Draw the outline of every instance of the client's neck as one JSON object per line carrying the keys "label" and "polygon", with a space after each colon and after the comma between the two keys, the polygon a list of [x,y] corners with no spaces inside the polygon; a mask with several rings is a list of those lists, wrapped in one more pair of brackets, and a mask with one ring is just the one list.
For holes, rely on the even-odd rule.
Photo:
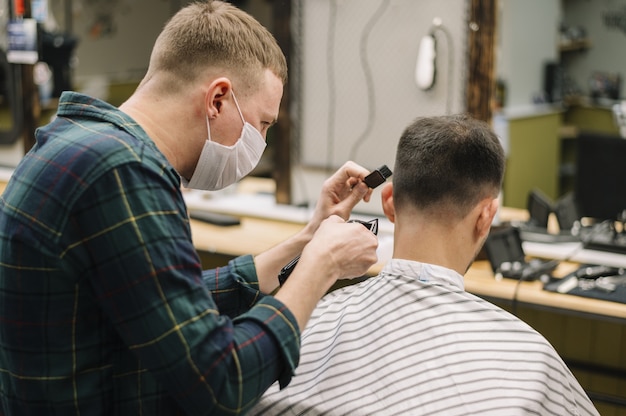
{"label": "client's neck", "polygon": [[441,224],[415,218],[407,219],[406,224],[402,217],[396,219],[394,235],[394,249],[393,258],[403,259],[438,265],[454,270],[463,275],[471,262],[476,251],[475,243],[472,238],[472,234],[462,222],[457,223]]}

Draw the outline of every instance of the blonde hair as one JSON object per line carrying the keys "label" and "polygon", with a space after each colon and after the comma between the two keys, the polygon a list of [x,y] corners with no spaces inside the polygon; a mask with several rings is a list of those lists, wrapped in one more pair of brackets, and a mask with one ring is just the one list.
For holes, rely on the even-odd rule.
{"label": "blonde hair", "polygon": [[166,72],[172,80],[170,88],[181,88],[180,82],[191,83],[211,69],[224,71],[235,78],[236,86],[244,95],[255,91],[261,84],[264,69],[269,69],[285,84],[287,80],[287,66],[285,56],[271,33],[249,14],[226,2],[214,0],[194,2],[177,12],[167,23],[155,43],[150,60],[150,65],[145,79],[150,79],[156,72]]}

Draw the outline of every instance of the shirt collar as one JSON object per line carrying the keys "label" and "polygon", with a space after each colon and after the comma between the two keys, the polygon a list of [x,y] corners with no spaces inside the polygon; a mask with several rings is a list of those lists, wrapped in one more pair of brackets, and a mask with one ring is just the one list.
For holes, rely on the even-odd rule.
{"label": "shirt collar", "polygon": [[463,276],[453,270],[441,266],[402,259],[392,259],[382,268],[381,275],[396,276],[403,276],[412,278],[423,283],[438,285],[449,285],[454,286],[461,290],[464,290],[464,285]]}
{"label": "shirt collar", "polygon": [[105,120],[119,128],[126,131],[138,139],[146,143],[154,149],[159,150],[152,140],[136,121],[113,105],[99,99],[81,93],[70,91],[64,91],[60,96],[57,115],[63,117],[77,117],[92,118],[95,120]]}

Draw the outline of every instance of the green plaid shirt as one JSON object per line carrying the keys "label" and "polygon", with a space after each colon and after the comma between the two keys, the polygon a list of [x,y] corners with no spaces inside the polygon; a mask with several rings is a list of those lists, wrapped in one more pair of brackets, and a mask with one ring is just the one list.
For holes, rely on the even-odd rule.
{"label": "green plaid shirt", "polygon": [[37,145],[21,160],[0,200],[0,413],[5,415],[48,414],[112,415],[243,414],[276,379],[283,385],[288,384],[299,358],[299,332],[295,319],[279,300],[260,294],[252,256],[234,259],[227,267],[203,272],[192,239],[178,175],[142,129],[134,121],[114,107],[84,95],[66,92],[62,95],[56,120],[37,131]]}

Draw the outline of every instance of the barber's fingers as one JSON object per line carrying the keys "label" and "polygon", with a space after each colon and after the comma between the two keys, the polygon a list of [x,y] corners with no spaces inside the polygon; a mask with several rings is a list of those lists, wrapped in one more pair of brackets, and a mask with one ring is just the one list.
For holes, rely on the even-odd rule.
{"label": "barber's fingers", "polygon": [[352,208],[362,200],[367,202],[371,199],[372,190],[362,181],[370,172],[361,166],[349,160],[331,176],[324,183],[322,190],[321,200],[330,210],[329,214],[336,214],[341,216],[346,220]]}

